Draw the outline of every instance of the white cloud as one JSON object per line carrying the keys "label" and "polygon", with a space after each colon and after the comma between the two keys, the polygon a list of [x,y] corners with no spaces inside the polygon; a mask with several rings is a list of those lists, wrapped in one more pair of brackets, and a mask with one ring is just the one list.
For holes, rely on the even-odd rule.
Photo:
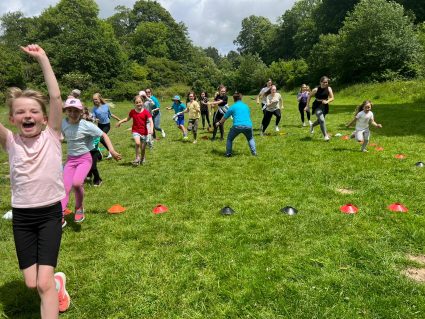
{"label": "white cloud", "polygon": [[[211,46],[217,48],[220,52],[224,54],[231,50],[235,50],[233,43],[240,31],[243,18],[253,15],[268,17],[274,24],[282,14],[293,6],[295,0],[264,0],[260,1],[256,0],[157,0],[161,5],[170,12],[174,19],[178,22],[183,22],[188,29],[189,35],[194,44],[205,48]],[[1,1],[0,6],[0,15],[10,11],[22,11],[27,16],[33,16],[39,14],[50,5],[54,5],[59,1],[55,0],[19,1]],[[131,9],[136,0],[96,0],[100,8],[100,17],[105,18],[111,16],[114,12],[114,8],[119,5],[123,5]]]}

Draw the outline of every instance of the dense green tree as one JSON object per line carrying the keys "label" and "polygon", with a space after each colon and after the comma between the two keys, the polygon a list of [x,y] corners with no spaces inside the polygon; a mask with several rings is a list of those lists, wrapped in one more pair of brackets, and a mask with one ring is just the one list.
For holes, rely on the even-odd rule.
{"label": "dense green tree", "polygon": [[274,39],[276,31],[276,26],[271,23],[270,20],[264,17],[252,15],[242,20],[242,28],[234,43],[234,44],[238,46],[238,50],[242,55],[247,54],[259,54],[263,61],[268,62],[272,62],[272,57],[271,53],[273,49],[271,46],[272,40]]}
{"label": "dense green tree", "polygon": [[403,7],[395,2],[388,2],[384,0],[361,0],[355,7],[351,14],[346,17],[343,27],[339,30],[340,40],[336,54],[336,60],[339,64],[337,72],[339,80],[344,83],[368,80],[387,80],[395,76],[412,77],[416,75],[413,65],[419,58],[421,48],[411,20],[405,15]]}
{"label": "dense green tree", "polygon": [[30,30],[34,28],[33,23],[33,19],[24,17],[23,13],[19,11],[15,12],[9,12],[0,17],[0,29],[1,31],[0,42],[7,46],[11,48],[15,48],[28,42],[27,37],[30,32]]}
{"label": "dense green tree", "polygon": [[213,59],[214,63],[217,65],[219,65],[220,62],[222,57],[221,56],[216,48],[210,46],[205,49],[204,48],[205,55]]}
{"label": "dense green tree", "polygon": [[296,2],[292,8],[284,13],[281,17],[279,27],[273,42],[272,46],[274,49],[273,60],[278,60],[279,58],[290,59],[302,57],[307,57],[309,53],[309,49],[317,42],[320,34],[316,32],[315,24],[312,16],[317,7],[322,2],[319,0],[301,0]]}
{"label": "dense green tree", "polygon": [[110,25],[98,18],[99,9],[95,1],[91,0],[61,0],[55,7],[51,7],[44,11],[37,20],[37,28],[38,32],[35,36],[37,41],[43,44],[50,54],[55,70],[60,77],[71,72],[77,72],[90,75],[94,82],[110,87],[115,77],[124,71],[123,67],[125,60],[122,50],[114,35],[113,31]]}
{"label": "dense green tree", "polygon": [[233,89],[237,90],[243,93],[250,93],[255,92],[264,85],[267,80],[268,75],[267,71],[267,67],[261,59],[257,54],[244,54],[246,55],[241,55],[239,68],[236,70],[234,87]]}
{"label": "dense green tree", "polygon": [[152,56],[161,58],[168,58],[170,57],[168,45],[167,47],[166,42],[168,35],[168,28],[164,23],[160,22],[141,22],[137,27],[134,32],[131,36],[131,41],[132,47],[131,58],[143,64],[146,60],[147,56]]}

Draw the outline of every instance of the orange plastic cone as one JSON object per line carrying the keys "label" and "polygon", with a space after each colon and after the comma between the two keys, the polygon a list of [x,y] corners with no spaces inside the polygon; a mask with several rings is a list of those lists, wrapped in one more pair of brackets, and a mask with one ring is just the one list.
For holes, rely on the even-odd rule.
{"label": "orange plastic cone", "polygon": [[375,150],[378,151],[382,151],[385,149],[382,147],[376,147]]}
{"label": "orange plastic cone", "polygon": [[116,204],[112,205],[108,210],[108,213],[113,214],[118,214],[123,213],[126,209],[126,208],[118,204]]}
{"label": "orange plastic cone", "polygon": [[72,212],[73,211],[68,208],[67,207],[64,211],[64,214],[65,216],[71,214]]}
{"label": "orange plastic cone", "polygon": [[394,157],[397,159],[405,159],[406,157],[406,155],[402,154],[396,154]]}

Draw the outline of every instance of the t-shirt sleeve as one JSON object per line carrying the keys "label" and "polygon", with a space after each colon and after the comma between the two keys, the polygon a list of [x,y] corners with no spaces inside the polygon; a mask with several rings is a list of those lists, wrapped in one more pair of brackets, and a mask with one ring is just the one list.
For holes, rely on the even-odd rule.
{"label": "t-shirt sleeve", "polygon": [[96,137],[100,137],[103,135],[103,131],[98,127],[92,123],[84,120],[80,120],[83,122],[83,126],[84,132],[86,135]]}

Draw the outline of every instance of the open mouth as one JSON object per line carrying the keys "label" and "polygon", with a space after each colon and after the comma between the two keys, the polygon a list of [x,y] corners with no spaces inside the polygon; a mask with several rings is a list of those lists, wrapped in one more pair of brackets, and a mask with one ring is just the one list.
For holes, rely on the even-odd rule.
{"label": "open mouth", "polygon": [[35,123],[31,122],[29,123],[23,123],[23,128],[28,129],[33,128],[35,125]]}

